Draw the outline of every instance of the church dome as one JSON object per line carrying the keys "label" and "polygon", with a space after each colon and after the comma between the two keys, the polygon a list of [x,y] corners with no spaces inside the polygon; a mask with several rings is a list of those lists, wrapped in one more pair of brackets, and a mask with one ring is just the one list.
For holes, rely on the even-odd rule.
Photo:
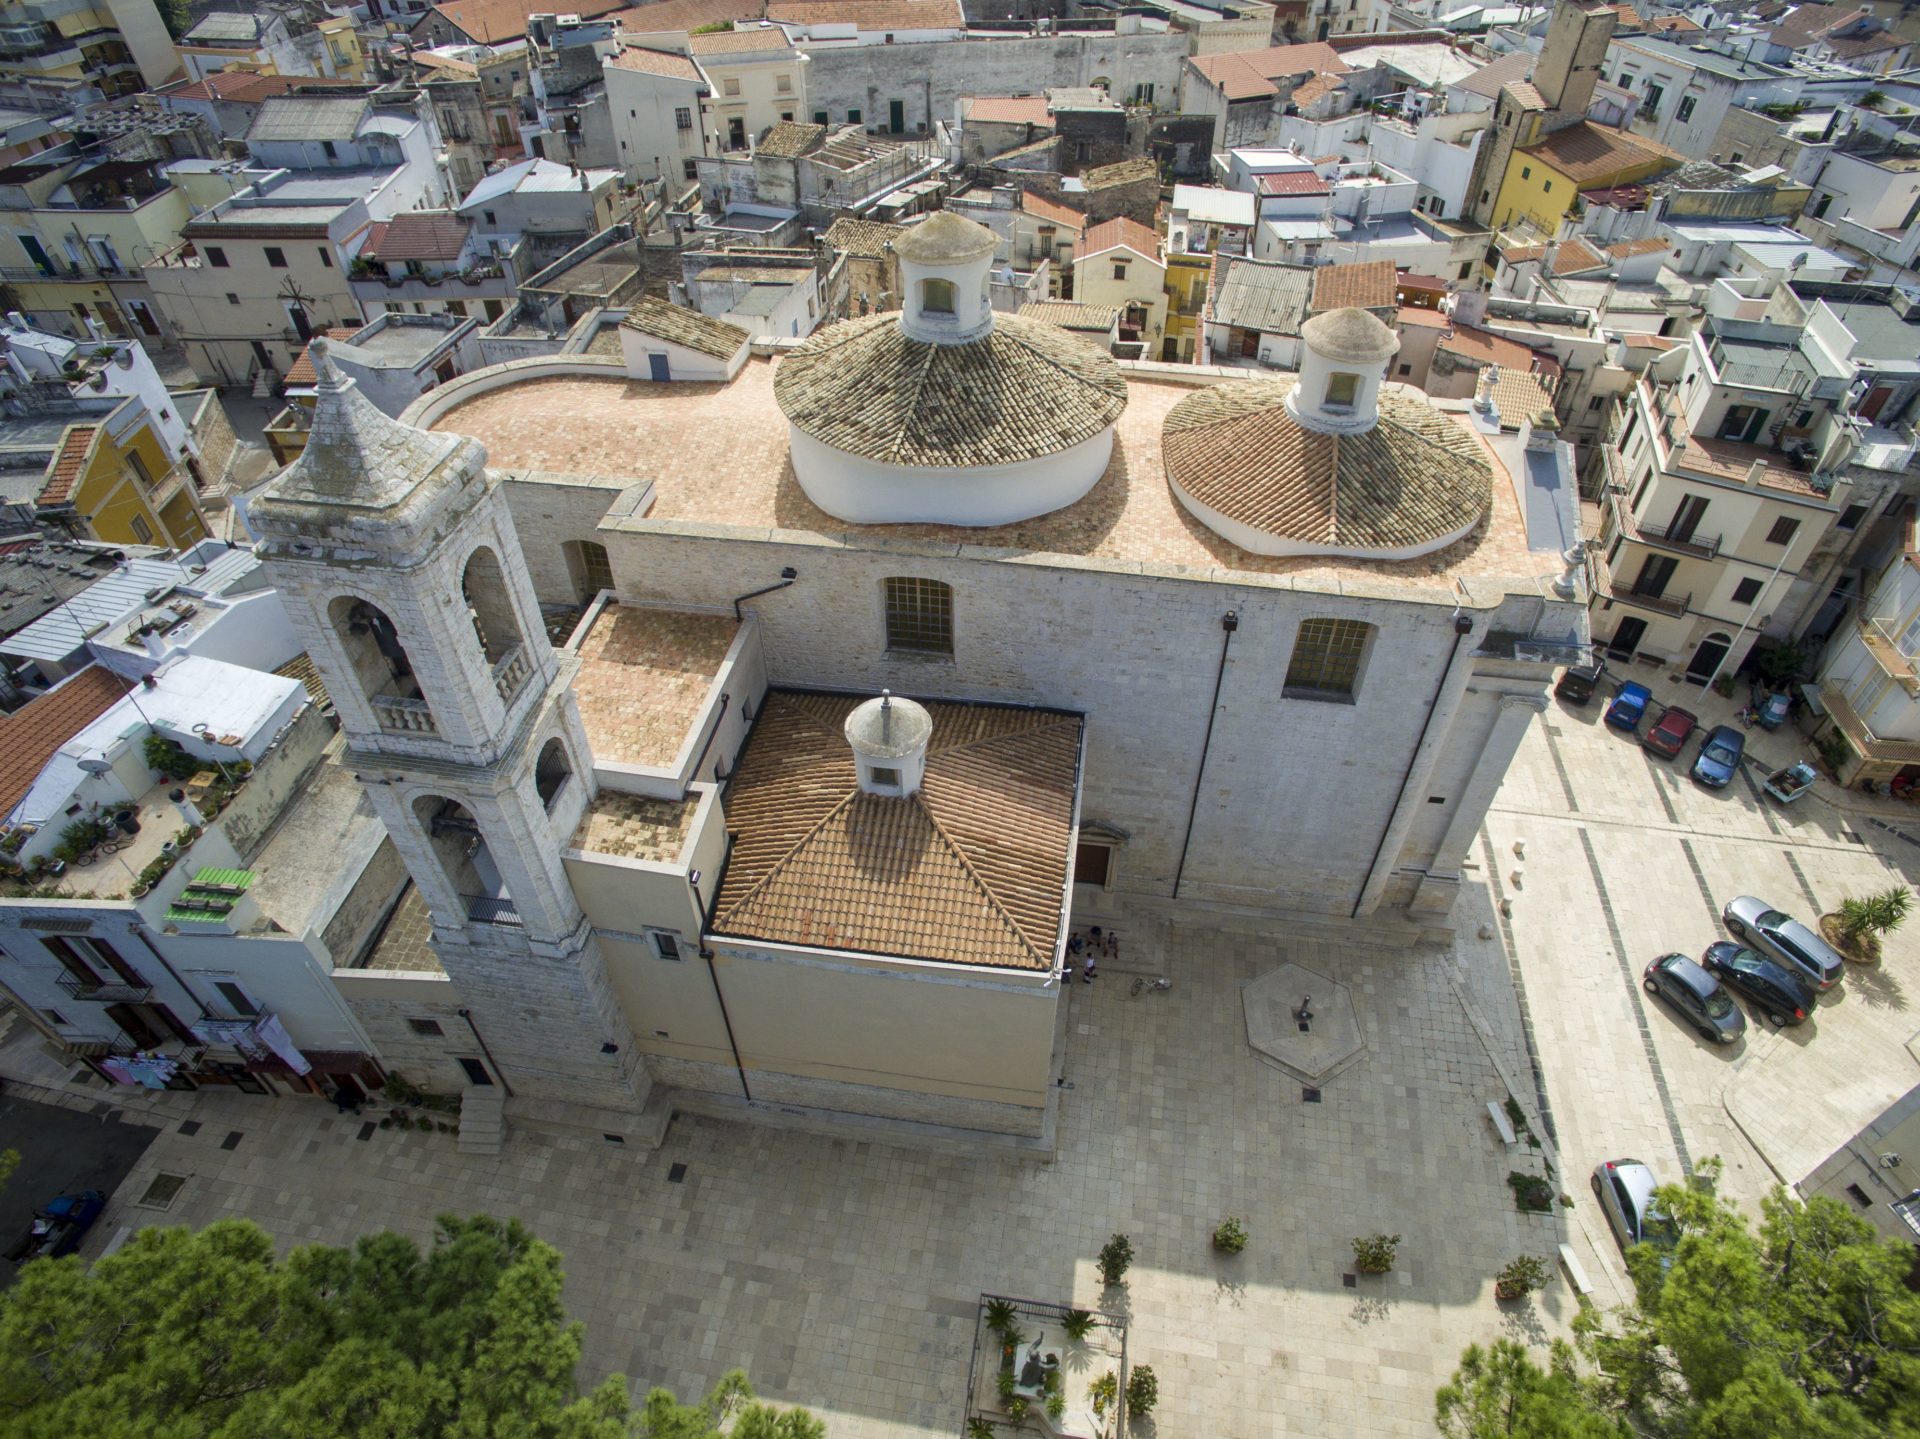
{"label": "church dome", "polygon": [[780,361],[774,380],[775,397],[790,424],[790,450],[796,478],[815,505],[852,524],[920,522],[978,526],[1006,524],[1062,508],[1081,498],[1104,473],[1127,395],[1125,381],[1110,354],[1052,325],[991,310],[990,272],[997,241],[991,230],[943,211],[895,241],[905,305],[902,311],[850,320],[820,331]]}
{"label": "church dome", "polygon": [[1163,425],[1162,448],[1169,481],[1182,504],[1210,529],[1244,550],[1265,555],[1317,555],[1398,560],[1430,553],[1469,534],[1486,514],[1491,498],[1491,466],[1473,435],[1421,399],[1397,392],[1380,393],[1369,425],[1360,432],[1332,432],[1300,423],[1288,401],[1307,378],[1261,379],[1225,383],[1189,395],[1170,411]]}

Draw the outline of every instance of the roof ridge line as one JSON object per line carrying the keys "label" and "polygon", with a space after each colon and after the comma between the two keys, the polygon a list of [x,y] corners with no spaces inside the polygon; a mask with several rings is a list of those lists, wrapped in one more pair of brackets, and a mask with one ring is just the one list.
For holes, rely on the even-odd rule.
{"label": "roof ridge line", "polygon": [[1096,382],[1074,373],[1053,357],[1044,353],[1016,332],[1006,331],[1007,338],[1072,382],[1084,389],[1092,390],[1102,394],[1109,393]]}
{"label": "roof ridge line", "polygon": [[769,865],[765,873],[726,910],[725,915],[715,914],[709,922],[717,922],[731,917],[760,893],[784,868],[807,843],[836,815],[846,809],[861,792],[856,783],[854,787],[812,825],[790,846]]}
{"label": "roof ridge line", "polygon": [[947,830],[924,799],[916,796],[916,803],[932,829],[946,845],[986,901],[990,909],[1036,959],[1043,958],[1039,947],[1012,915],[991,886],[970,861],[958,841]]}
{"label": "roof ridge line", "polygon": [[[911,383],[911,414],[917,418],[920,398],[931,380],[931,370],[940,348],[938,343],[920,342],[925,344],[926,353],[921,361],[917,375]],[[900,453],[905,445],[907,436],[913,425],[911,421],[898,427],[886,457],[889,462],[900,463]]]}

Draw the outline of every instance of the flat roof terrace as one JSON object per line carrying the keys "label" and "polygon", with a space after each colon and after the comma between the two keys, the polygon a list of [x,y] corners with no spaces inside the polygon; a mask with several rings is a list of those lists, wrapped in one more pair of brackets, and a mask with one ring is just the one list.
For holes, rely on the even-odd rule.
{"label": "flat roof terrace", "polygon": [[[486,444],[494,467],[633,477],[642,456],[656,499],[639,529],[661,522],[807,531],[824,536],[911,540],[1062,554],[1199,574],[1226,572],[1284,575],[1322,586],[1349,582],[1430,587],[1435,576],[1508,578],[1560,572],[1560,560],[1531,553],[1512,480],[1494,452],[1475,436],[1498,477],[1487,521],[1471,535],[1439,552],[1412,561],[1367,561],[1320,557],[1262,557],[1243,551],[1210,532],[1180,506],[1167,483],[1160,445],[1162,422],[1192,386],[1131,378],[1112,463],[1090,492],[1070,507],[1015,524],[984,528],[926,524],[859,526],[836,519],[815,506],[799,487],[788,458],[788,425],[772,394],[773,363],[755,358],[729,384],[656,383],[568,376],[536,379],[501,387],[454,407],[430,427],[473,436]],[[713,631],[703,665],[717,665],[725,647]],[[588,729],[618,725],[610,712]],[[663,732],[647,746],[654,753],[665,747]],[[1455,421],[1473,434],[1464,412]],[[670,664],[664,675],[688,675]]]}
{"label": "flat roof terrace", "polygon": [[577,647],[582,663],[573,689],[595,757],[601,761],[649,767],[672,766],[694,724],[740,625],[731,615],[710,615],[609,603],[594,619]]}

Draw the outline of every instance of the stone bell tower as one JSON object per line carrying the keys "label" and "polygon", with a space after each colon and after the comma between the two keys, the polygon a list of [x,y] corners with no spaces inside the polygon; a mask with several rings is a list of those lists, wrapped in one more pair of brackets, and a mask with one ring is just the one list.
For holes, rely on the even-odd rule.
{"label": "stone bell tower", "polygon": [[249,510],[262,539],[259,551],[340,715],[350,763],[432,913],[434,951],[468,1007],[499,1073],[514,1093],[617,1108],[639,1108],[648,1083],[588,922],[574,896],[559,856],[594,795],[593,761],[570,687],[575,662],[549,643],[507,504],[478,441],[406,427],[382,414],[333,366],[319,338],[310,347],[319,382],[308,446]]}

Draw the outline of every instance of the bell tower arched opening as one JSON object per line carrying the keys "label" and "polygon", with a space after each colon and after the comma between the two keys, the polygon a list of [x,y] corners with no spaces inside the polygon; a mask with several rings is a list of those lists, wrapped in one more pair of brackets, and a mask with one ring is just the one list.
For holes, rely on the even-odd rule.
{"label": "bell tower arched opening", "polygon": [[431,728],[430,712],[410,658],[391,619],[380,607],[356,595],[339,595],[330,602],[327,613],[353,675],[359,681],[361,692],[375,711],[384,729]]}
{"label": "bell tower arched opening", "polygon": [[413,810],[450,889],[463,907],[457,921],[520,927],[521,921],[505,881],[471,812],[459,801],[436,795],[426,795],[414,800]]}

